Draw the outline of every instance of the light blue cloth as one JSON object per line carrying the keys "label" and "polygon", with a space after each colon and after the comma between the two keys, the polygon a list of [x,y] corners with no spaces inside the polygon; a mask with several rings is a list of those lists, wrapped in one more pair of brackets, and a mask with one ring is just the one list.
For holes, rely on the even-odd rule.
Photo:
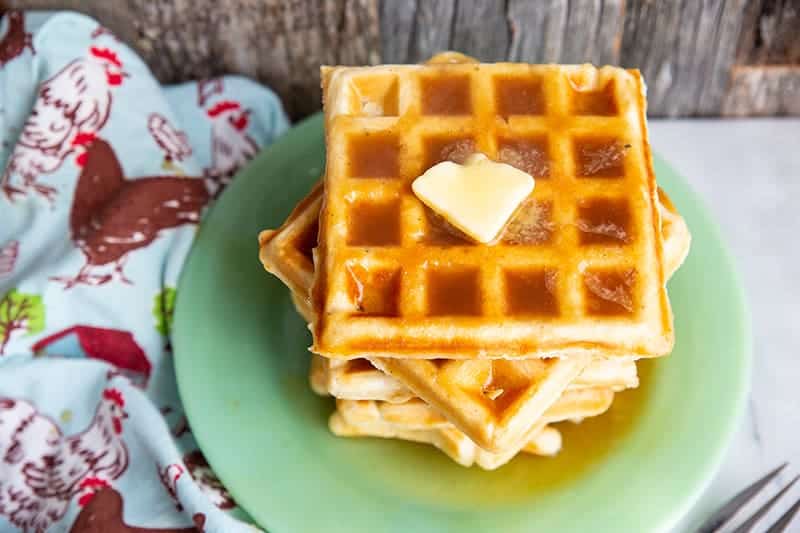
{"label": "light blue cloth", "polygon": [[245,161],[287,129],[288,123],[277,98],[270,90],[239,76],[162,88],[139,57],[91,19],[71,12],[52,15],[11,13],[0,24],[0,166],[3,170],[0,194],[0,531],[115,531],[114,521],[142,528],[196,528],[209,532],[253,531],[254,527],[238,520],[234,502],[205,463],[187,425],[176,389],[169,335],[176,284],[203,211]]}

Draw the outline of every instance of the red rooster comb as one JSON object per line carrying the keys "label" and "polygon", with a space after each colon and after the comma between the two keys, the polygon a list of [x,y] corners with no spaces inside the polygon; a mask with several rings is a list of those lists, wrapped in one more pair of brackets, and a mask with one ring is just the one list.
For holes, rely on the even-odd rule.
{"label": "red rooster comb", "polygon": [[105,60],[119,68],[122,68],[122,63],[117,54],[117,53],[108,48],[103,48],[92,46],[90,49],[90,53],[96,58]]}
{"label": "red rooster comb", "polygon": [[106,480],[96,477],[86,477],[80,482],[79,487],[81,489],[97,489],[111,486]]}
{"label": "red rooster comb", "polygon": [[96,139],[96,135],[92,132],[78,132],[75,136],[71,142],[72,146],[85,146],[91,143]]}
{"label": "red rooster comb", "polygon": [[207,111],[208,117],[215,117],[226,111],[233,110],[241,108],[241,104],[235,101],[226,100],[217,103]]}
{"label": "red rooster comb", "polygon": [[88,492],[84,494],[79,498],[78,503],[79,507],[84,507],[90,502],[97,492],[104,488],[112,486],[106,481],[97,477],[88,477],[83,479],[79,485],[79,490],[88,490]]}
{"label": "red rooster comb", "polygon": [[124,407],[125,402],[123,397],[121,393],[118,389],[112,388],[108,388],[103,391],[103,397],[104,399],[113,401],[115,403],[120,407]]}

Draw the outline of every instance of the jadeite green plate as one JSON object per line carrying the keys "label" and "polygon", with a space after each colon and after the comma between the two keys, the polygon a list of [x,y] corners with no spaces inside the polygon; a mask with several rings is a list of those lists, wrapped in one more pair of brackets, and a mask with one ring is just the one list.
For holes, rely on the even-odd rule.
{"label": "jadeite green plate", "polygon": [[193,432],[213,468],[235,498],[260,526],[274,533],[325,532],[414,532],[441,531],[636,532],[668,530],[689,509],[717,469],[743,406],[749,383],[751,345],[748,314],[732,261],[708,212],[683,179],[661,160],[655,161],[658,179],[686,219],[693,235],[692,250],[685,264],[669,283],[677,340],[672,356],[641,365],[641,388],[619,394],[610,412],[580,425],[561,424],[565,449],[555,458],[520,457],[494,472],[462,468],[431,446],[378,439],[345,439],[332,436],[325,425],[334,402],[313,395],[307,383],[310,335],[292,307],[287,289],[275,278],[264,272],[257,258],[256,236],[260,229],[277,227],[322,172],[324,156],[322,117],[316,116],[302,123],[261,154],[237,179],[216,205],[201,228],[178,289],[174,336],[178,385]]}

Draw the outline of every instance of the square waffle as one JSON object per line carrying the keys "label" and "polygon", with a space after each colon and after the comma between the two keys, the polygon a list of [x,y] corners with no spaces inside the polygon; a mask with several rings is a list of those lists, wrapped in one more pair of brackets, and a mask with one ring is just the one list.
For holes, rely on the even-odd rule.
{"label": "square waffle", "polygon": [[523,443],[500,452],[489,452],[479,447],[421,400],[414,399],[402,404],[390,404],[383,402],[338,400],[336,410],[329,420],[329,427],[333,433],[340,436],[368,436],[409,440],[434,444],[460,464],[467,466],[475,463],[485,469],[495,469],[511,460],[520,451],[540,455],[554,455],[561,449],[561,437],[557,430],[546,424],[568,420],[577,421],[604,413],[611,405],[614,393],[610,390],[601,388],[587,388],[566,393],[550,408],[542,419],[530,428]]}
{"label": "square waffle", "polygon": [[[320,395],[329,395],[339,399],[350,400],[378,400],[393,403],[404,403],[415,395],[399,381],[377,369],[368,359],[362,358],[342,361],[312,355],[310,374],[310,382],[313,390]],[[638,379],[635,361],[621,358],[593,360],[568,386],[566,390],[601,387],[616,391],[638,387]]]}
{"label": "square waffle", "polygon": [[[638,71],[607,67],[509,64],[450,64],[323,68],[323,83],[327,154],[325,189],[313,299],[319,317],[314,326],[314,352],[330,357],[467,358],[519,358],[582,355],[651,357],[668,353],[673,345],[672,317],[666,293],[655,182],[645,123],[644,86]],[[441,160],[461,161],[475,150],[524,170],[537,178],[532,195],[511,221],[499,241],[491,246],[468,242],[432,216],[410,190],[411,181]]]}
{"label": "square waffle", "polygon": [[[423,429],[452,427],[451,423],[419,398],[414,398],[402,403],[395,403],[367,400],[336,400],[337,411],[350,423],[379,421],[408,429]],[[550,406],[538,422],[546,424],[568,421],[578,422],[586,418],[599,415],[607,411],[613,402],[614,392],[607,388],[595,387],[567,391],[554,403]]]}
{"label": "square waffle", "polygon": [[369,360],[362,358],[347,360],[330,360],[320,356],[312,355],[310,374],[310,382],[313,391],[320,395],[328,395],[338,398],[350,400],[378,400],[393,403],[403,403],[414,397],[413,393],[396,379],[377,369]]}
{"label": "square waffle", "polygon": [[[372,363],[397,378],[393,383],[377,373],[368,365],[345,360],[318,361],[314,363],[324,369],[328,376],[337,375],[339,384],[354,384],[353,375],[363,371],[362,382],[392,384],[384,390],[375,385],[368,394],[360,390],[350,396],[340,387],[325,391],[339,397],[404,401],[408,395],[393,396],[408,387],[445,414],[480,445],[490,449],[507,448],[519,443],[529,424],[551,404],[572,381],[572,386],[603,385],[600,376],[605,372],[608,386],[619,388],[637,385],[635,367],[631,361],[623,359],[586,361],[581,358],[520,361],[501,361],[409,360],[385,358],[372,358]],[[304,243],[311,240],[323,192],[316,186],[278,231],[262,231],[260,256],[267,270],[274,273],[282,280],[308,280],[313,278],[313,264],[306,258],[311,254],[301,252]],[[685,224],[665,194],[661,193],[665,201],[660,208],[665,214],[662,230],[666,248],[677,255],[666,259],[676,269],[689,246]],[[308,287],[298,284],[298,292],[292,296],[300,312],[312,323],[314,316],[307,297]],[[514,386],[499,386],[502,381],[512,381]],[[305,268],[305,273],[291,272],[295,268]],[[318,378],[315,390],[323,390]],[[575,368],[580,365],[585,366],[583,373]],[[492,398],[501,388],[503,393]],[[672,240],[682,240],[673,246]]]}
{"label": "square waffle", "polygon": [[[329,427],[334,435],[346,437],[371,437],[392,438],[430,444],[435,446],[445,453],[458,464],[468,467],[475,464],[487,470],[494,470],[511,460],[518,452],[491,453],[479,448],[467,437],[456,429],[451,427],[441,427],[425,429],[409,429],[378,421],[372,422],[366,421],[349,422],[338,412],[334,412],[329,421]],[[534,455],[549,456],[555,455],[560,451],[562,440],[560,432],[553,427],[539,425],[521,451]]]}

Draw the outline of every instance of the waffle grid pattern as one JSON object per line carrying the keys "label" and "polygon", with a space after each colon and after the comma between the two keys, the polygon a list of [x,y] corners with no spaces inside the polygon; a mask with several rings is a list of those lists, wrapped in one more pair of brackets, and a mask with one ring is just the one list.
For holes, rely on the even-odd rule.
{"label": "waffle grid pattern", "polygon": [[[312,384],[319,393],[346,399],[378,399],[399,402],[409,399],[399,382],[412,385],[419,395],[445,413],[481,443],[515,441],[524,428],[517,424],[532,412],[544,409],[553,397],[551,393],[541,394],[542,387],[555,391],[568,383],[566,390],[593,387],[607,387],[614,391],[638,385],[635,363],[630,359],[593,360],[573,381],[560,370],[563,365],[572,366],[577,360],[453,360],[437,359],[433,360],[374,358],[374,363],[382,366],[398,378],[397,382],[362,359],[342,360],[314,356],[312,367],[319,367],[319,372],[312,372]],[[308,251],[304,251],[305,235],[313,234],[319,214],[322,189],[316,186],[280,229],[270,235],[270,240],[262,244],[262,259],[269,270],[275,272],[283,279],[312,279],[314,266],[307,260]],[[685,225],[666,196],[659,192],[660,206],[665,205],[664,230],[663,239],[667,248],[674,248],[672,241],[680,241],[676,248],[688,247],[688,241],[676,227]],[[308,307],[307,296],[310,286],[308,281],[291,294],[299,311],[312,323],[316,314]],[[486,420],[493,420],[494,432],[482,432]],[[686,253],[673,253],[678,259]],[[515,431],[507,432],[508,427],[515,427]],[[676,266],[667,269],[671,273]]]}
{"label": "waffle grid pattern", "polygon": [[[533,338],[549,340],[552,348],[578,341],[615,345],[608,332],[636,338],[637,345],[617,343],[616,353],[658,354],[669,348],[662,342],[670,333],[659,242],[656,236],[655,184],[639,115],[639,77],[627,71],[601,68],[597,91],[576,91],[571,80],[582,71],[553,66],[471,64],[375,69],[347,68],[327,73],[328,161],[323,232],[321,315],[315,350],[329,356],[348,357],[356,350],[386,355],[383,345],[407,357],[432,357],[431,344],[451,357],[498,356],[552,356],[520,341]],[[410,183],[427,168],[444,159],[458,160],[476,150],[536,174],[536,187],[529,204],[520,211],[499,243],[492,246],[474,245],[454,238],[442,243],[442,231],[411,191]],[[598,318],[611,326],[597,328]]]}

